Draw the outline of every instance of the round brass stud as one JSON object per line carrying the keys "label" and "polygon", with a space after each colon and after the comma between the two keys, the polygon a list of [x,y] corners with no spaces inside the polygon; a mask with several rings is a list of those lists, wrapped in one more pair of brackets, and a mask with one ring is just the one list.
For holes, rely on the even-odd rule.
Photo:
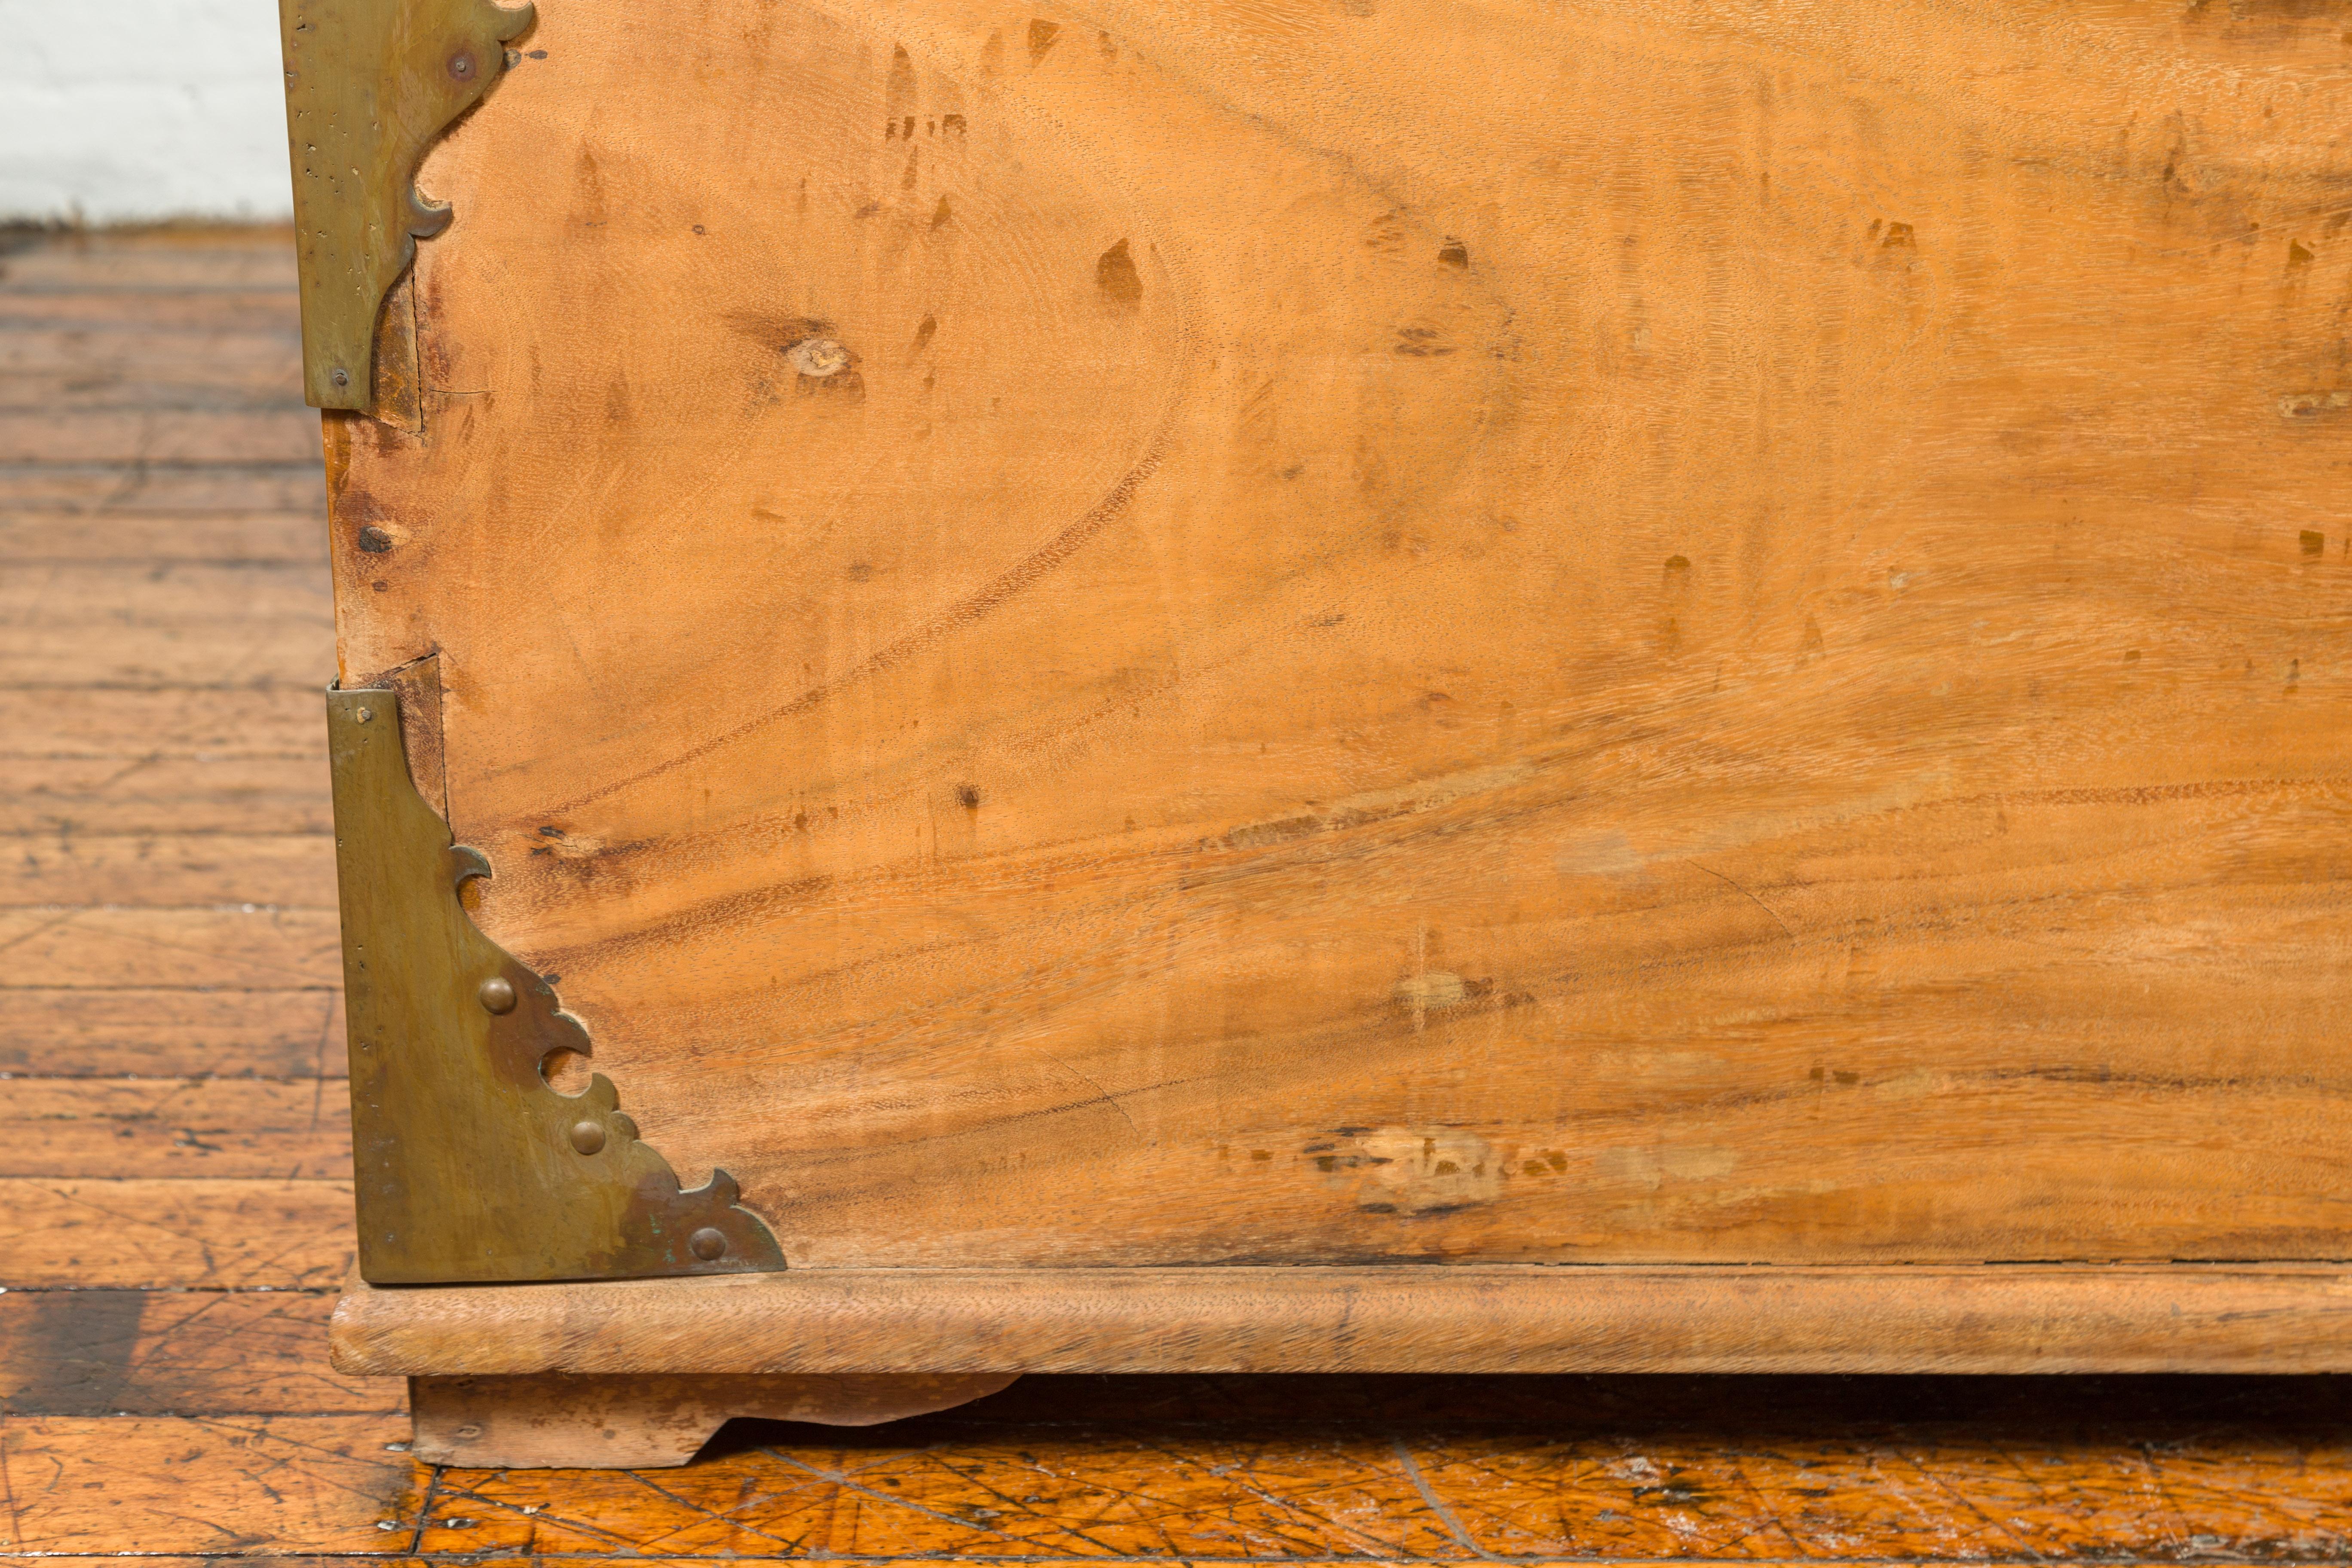
{"label": "round brass stud", "polygon": [[703,1261],[714,1261],[724,1256],[728,1249],[728,1241],[723,1233],[713,1227],[704,1227],[695,1231],[689,1237],[689,1247],[695,1257]]}
{"label": "round brass stud", "polygon": [[512,1011],[518,1001],[517,993],[512,984],[503,976],[494,976],[482,983],[478,991],[478,999],[485,1009],[495,1015],[502,1015]]}
{"label": "round brass stud", "polygon": [[603,1125],[596,1121],[584,1120],[576,1123],[570,1129],[569,1139],[574,1149],[583,1155],[594,1155],[605,1146],[606,1133]]}

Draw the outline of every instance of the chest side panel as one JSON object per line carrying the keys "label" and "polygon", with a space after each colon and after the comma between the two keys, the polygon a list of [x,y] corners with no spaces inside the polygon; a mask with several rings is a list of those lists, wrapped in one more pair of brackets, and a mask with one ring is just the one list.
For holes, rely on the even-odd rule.
{"label": "chest side panel", "polygon": [[1462,1258],[1622,1261],[2326,1257],[2340,1251],[2347,790],[2342,606],[2352,558],[2334,497],[2346,437],[2340,45],[2318,21],[2115,5],[1906,3],[1782,16],[1747,8],[1113,1],[1085,15],[971,4],[549,3],[512,76],[426,164],[422,184],[460,215],[417,263],[423,433],[339,420],[330,436],[346,681],[437,652],[452,826],[492,862],[480,923],[560,990],[684,1180],[725,1166],[800,1267]]}

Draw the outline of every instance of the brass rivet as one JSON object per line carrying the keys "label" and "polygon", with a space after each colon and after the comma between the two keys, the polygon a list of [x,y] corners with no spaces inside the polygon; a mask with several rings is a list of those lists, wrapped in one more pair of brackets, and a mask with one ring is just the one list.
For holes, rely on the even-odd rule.
{"label": "brass rivet", "polygon": [[331,370],[331,383],[338,387],[347,387],[350,383],[350,376],[346,370],[340,368]]}
{"label": "brass rivet", "polygon": [[355,718],[358,722],[363,724],[372,721],[373,715],[372,710],[365,708],[362,708],[356,710]]}
{"label": "brass rivet", "polygon": [[474,71],[474,62],[471,55],[461,52],[452,58],[448,63],[449,73],[454,79],[464,79],[469,78]]}
{"label": "brass rivet", "polygon": [[606,1141],[605,1131],[601,1123],[592,1121],[582,1121],[572,1127],[569,1133],[570,1141],[576,1151],[583,1155],[593,1155],[603,1149]]}
{"label": "brass rivet", "polygon": [[509,981],[502,976],[494,976],[482,983],[478,992],[478,999],[485,1009],[493,1014],[502,1015],[511,1011],[517,1004],[518,998],[515,988]]}
{"label": "brass rivet", "polygon": [[722,1232],[713,1227],[704,1227],[694,1232],[689,1238],[689,1247],[695,1257],[702,1261],[712,1261],[723,1257],[728,1248],[728,1241]]}

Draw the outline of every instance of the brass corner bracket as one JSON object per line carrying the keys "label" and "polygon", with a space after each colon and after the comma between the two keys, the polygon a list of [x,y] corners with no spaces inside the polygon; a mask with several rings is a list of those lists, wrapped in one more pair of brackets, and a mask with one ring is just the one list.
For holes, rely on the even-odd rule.
{"label": "brass corner bracket", "polygon": [[414,258],[415,239],[437,234],[450,221],[450,208],[425,202],[415,189],[414,179],[427,146],[487,93],[507,65],[504,44],[524,33],[536,18],[530,5],[508,9],[491,0],[279,0],[299,262],[306,400],[315,407],[373,413],[374,339],[385,296]]}
{"label": "brass corner bracket", "polygon": [[348,1020],[361,1277],[375,1285],[612,1279],[783,1269],[782,1249],[723,1171],[692,1192],[618,1108],[614,1087],[600,1074],[580,1096],[562,1095],[544,1077],[551,1055],[591,1050],[585,1028],[562,1011],[551,985],[483,935],[460,903],[459,885],[490,871],[479,853],[461,847],[411,781],[394,689],[331,690],[328,710]]}

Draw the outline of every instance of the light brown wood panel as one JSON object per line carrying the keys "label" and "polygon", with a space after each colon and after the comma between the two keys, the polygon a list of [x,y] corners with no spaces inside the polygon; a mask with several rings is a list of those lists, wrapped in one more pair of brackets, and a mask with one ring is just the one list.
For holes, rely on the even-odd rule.
{"label": "light brown wood panel", "polygon": [[247,508],[198,512],[140,511],[131,513],[28,511],[0,505],[0,560],[14,564],[36,561],[227,562],[231,561],[323,562],[327,523],[315,509],[269,510]]}
{"label": "light brown wood panel", "polygon": [[278,990],[21,987],[0,986],[0,1071],[99,1077],[302,1076],[342,1078],[346,1067],[341,988]]}
{"label": "light brown wood panel", "polygon": [[0,1150],[0,1176],[44,1177],[339,1178],[349,1174],[351,1164],[350,1110],[345,1083],[340,1079],[154,1079],[21,1078],[9,1086],[13,1135]]}
{"label": "light brown wood panel", "polygon": [[330,1293],[294,1291],[17,1290],[0,1296],[0,1414],[55,1415],[303,1415],[400,1411],[405,1402],[402,1380],[352,1378],[333,1373],[326,1365],[326,1330],[335,1298]]}
{"label": "light brown wood panel", "polygon": [[224,288],[293,289],[297,280],[291,228],[263,226],[240,226],[170,237],[123,231],[93,233],[68,244],[48,244],[0,258],[0,292],[66,289],[86,290],[162,289],[195,294]]}
{"label": "light brown wood panel", "polygon": [[100,413],[61,410],[0,411],[0,461],[116,462],[166,461],[209,464],[310,461],[317,452],[316,417],[298,406],[269,411],[145,408]]}
{"label": "light brown wood panel", "polygon": [[323,754],[323,732],[319,691],[299,687],[218,689],[200,686],[162,689],[94,689],[85,686],[0,688],[0,753],[19,757],[116,757]]}
{"label": "light brown wood panel", "polygon": [[335,902],[332,839],[327,835],[159,834],[29,837],[11,842],[0,858],[0,905],[63,905],[74,900],[117,905],[171,907],[260,904],[331,910]]}
{"label": "light brown wood panel", "polygon": [[0,333],[84,327],[112,332],[193,328],[230,332],[288,331],[286,290],[280,287],[181,290],[12,290],[0,286]]}
{"label": "light brown wood panel", "polygon": [[331,625],[331,605],[328,589],[310,563],[253,563],[230,565],[163,563],[52,563],[14,571],[0,587],[0,626],[65,628],[96,624],[110,626],[181,626],[225,622],[264,625],[283,620]]}
{"label": "light brown wood panel", "polygon": [[[332,825],[322,757],[285,757],[26,758],[0,755],[0,834],[51,838],[60,834],[218,833],[256,835],[331,833]],[[226,640],[213,632],[193,631],[192,644]],[[234,639],[238,654],[251,649],[241,637]]]}
{"label": "light brown wood panel", "polygon": [[176,909],[0,907],[0,948],[9,955],[8,984],[50,987],[140,988],[208,985],[261,989],[331,988],[341,980],[341,944],[335,910],[241,907]]}
{"label": "light brown wood panel", "polygon": [[[0,518],[20,511],[109,512],[120,517],[194,512],[251,513],[300,511],[316,504],[320,493],[316,462],[248,467],[77,464],[37,463],[0,465]],[[162,550],[170,554],[173,546],[166,540]]]}
{"label": "light brown wood panel", "polygon": [[351,1187],[348,1180],[255,1180],[205,1178],[40,1179],[0,1177],[0,1286],[64,1288],[323,1288],[341,1283],[352,1258]]}
{"label": "light brown wood panel", "polygon": [[413,1542],[428,1475],[398,1451],[407,1423],[392,1414],[280,1416],[0,1417],[0,1453],[10,1477],[5,1550],[26,1553],[201,1553],[236,1556],[310,1550],[340,1555],[398,1552]]}
{"label": "light brown wood panel", "polygon": [[420,251],[425,433],[338,418],[328,428],[342,669],[361,677],[438,650],[454,827],[497,865],[482,920],[584,1019],[631,1114],[689,1179],[723,1165],[802,1266],[2337,1258],[2352,1214],[2341,1004],[2352,927],[2344,385],[2337,311],[2352,288],[2339,28],[2312,14],[1906,0],[1838,8],[1110,0],[1081,12],[965,0],[718,0],[688,31],[619,0],[583,0],[541,19],[547,61],[515,75],[429,159],[424,183],[462,216]]}
{"label": "light brown wood panel", "polygon": [[68,398],[95,398],[100,407],[133,404],[151,390],[175,401],[185,392],[198,387],[250,397],[299,388],[299,335],[288,331],[226,333],[202,330],[111,332],[63,328],[0,333],[0,372],[9,375],[5,402],[10,407],[33,408],[50,405],[44,389],[52,386]]}
{"label": "light brown wood panel", "polygon": [[802,1270],[692,1279],[353,1289],[337,1309],[331,1335],[336,1367],[348,1373],[531,1374],[549,1373],[1287,1372],[2061,1373],[2080,1370],[2190,1372],[2352,1370],[2345,1330],[2352,1301],[2343,1268],[2315,1266],[1573,1268],[1468,1264],[1451,1267]]}
{"label": "light brown wood panel", "polygon": [[5,374],[5,405],[15,410],[113,414],[130,407],[257,414],[293,413],[304,406],[284,395],[284,363],[271,363],[240,374],[229,367],[192,367],[166,375],[142,363],[135,375],[121,363],[39,373],[6,369],[5,353],[0,353],[0,374]]}
{"label": "light brown wood panel", "polygon": [[109,625],[100,620],[60,625],[0,623],[0,658],[16,680],[26,683],[66,682],[79,677],[96,683],[143,686],[183,684],[200,660],[209,664],[206,674],[216,684],[324,686],[331,674],[331,641],[324,621],[298,615],[236,622],[234,637],[223,639],[203,626]]}
{"label": "light brown wood panel", "polygon": [[415,1437],[412,1450],[422,1462],[478,1469],[675,1468],[685,1465],[732,1418],[835,1426],[876,1426],[967,1404],[1003,1390],[1014,1373],[866,1375],[418,1378],[409,1387]]}

